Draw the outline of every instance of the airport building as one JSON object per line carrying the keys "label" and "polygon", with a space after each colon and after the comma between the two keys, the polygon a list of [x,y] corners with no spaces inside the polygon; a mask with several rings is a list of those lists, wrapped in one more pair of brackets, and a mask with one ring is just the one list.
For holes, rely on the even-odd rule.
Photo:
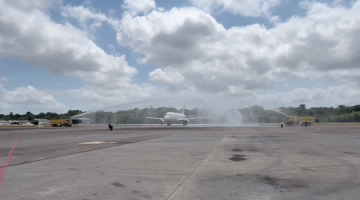
{"label": "airport building", "polygon": [[33,125],[27,120],[10,120],[9,122],[10,124],[8,125]]}
{"label": "airport building", "polygon": [[36,119],[32,121],[32,124],[37,125],[51,125],[51,121],[46,119]]}
{"label": "airport building", "polygon": [[0,126],[6,126],[10,125],[10,121],[0,120]]}

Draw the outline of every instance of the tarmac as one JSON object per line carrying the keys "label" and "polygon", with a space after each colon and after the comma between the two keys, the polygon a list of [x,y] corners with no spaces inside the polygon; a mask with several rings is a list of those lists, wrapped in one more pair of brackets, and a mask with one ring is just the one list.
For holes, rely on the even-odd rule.
{"label": "tarmac", "polygon": [[[63,128],[0,128],[0,200],[67,199],[71,200],[120,199],[130,200],[141,199],[165,200],[190,199],[200,199],[289,200],[360,200],[360,130],[358,126],[345,125],[341,126],[314,126],[304,127],[298,126],[284,127],[246,126],[240,127],[194,126],[190,124],[186,127],[175,125],[170,127],[164,126],[116,126],[113,131],[109,131],[106,126],[90,126]],[[15,151],[10,152],[13,146]]]}

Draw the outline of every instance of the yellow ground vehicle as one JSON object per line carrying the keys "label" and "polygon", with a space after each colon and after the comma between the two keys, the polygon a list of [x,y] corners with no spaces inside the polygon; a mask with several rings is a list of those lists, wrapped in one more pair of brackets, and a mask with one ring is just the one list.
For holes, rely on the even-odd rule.
{"label": "yellow ground vehicle", "polygon": [[299,125],[300,124],[301,126],[305,126],[305,125],[309,126],[314,123],[315,123],[315,121],[316,117],[312,116],[286,116],[285,121],[284,123],[288,126],[294,125],[295,124]]}
{"label": "yellow ground vehicle", "polygon": [[70,127],[72,126],[72,122],[68,119],[64,119],[60,120],[51,120],[51,126],[54,127]]}

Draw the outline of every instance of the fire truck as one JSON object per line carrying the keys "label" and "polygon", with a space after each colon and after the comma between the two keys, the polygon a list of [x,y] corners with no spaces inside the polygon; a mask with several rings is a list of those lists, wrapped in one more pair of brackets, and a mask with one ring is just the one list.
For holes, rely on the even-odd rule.
{"label": "fire truck", "polygon": [[284,122],[287,126],[291,126],[295,124],[299,125],[300,124],[302,126],[306,126],[304,125],[310,126],[310,125],[315,123],[316,117],[312,116],[286,116],[285,118],[285,122]]}
{"label": "fire truck", "polygon": [[70,127],[72,126],[72,122],[68,119],[62,119],[58,120],[51,120],[51,126],[54,127]]}

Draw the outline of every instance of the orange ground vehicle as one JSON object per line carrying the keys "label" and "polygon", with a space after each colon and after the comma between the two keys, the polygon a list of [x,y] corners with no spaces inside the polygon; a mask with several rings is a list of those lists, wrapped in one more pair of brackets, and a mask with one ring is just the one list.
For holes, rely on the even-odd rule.
{"label": "orange ground vehicle", "polygon": [[72,126],[72,122],[68,119],[65,119],[61,120],[51,120],[51,126],[54,127],[70,127]]}
{"label": "orange ground vehicle", "polygon": [[285,121],[284,123],[288,126],[294,125],[295,124],[303,126],[304,126],[306,123],[308,127],[309,126],[314,123],[315,123],[315,121],[316,117],[312,116],[286,116]]}

